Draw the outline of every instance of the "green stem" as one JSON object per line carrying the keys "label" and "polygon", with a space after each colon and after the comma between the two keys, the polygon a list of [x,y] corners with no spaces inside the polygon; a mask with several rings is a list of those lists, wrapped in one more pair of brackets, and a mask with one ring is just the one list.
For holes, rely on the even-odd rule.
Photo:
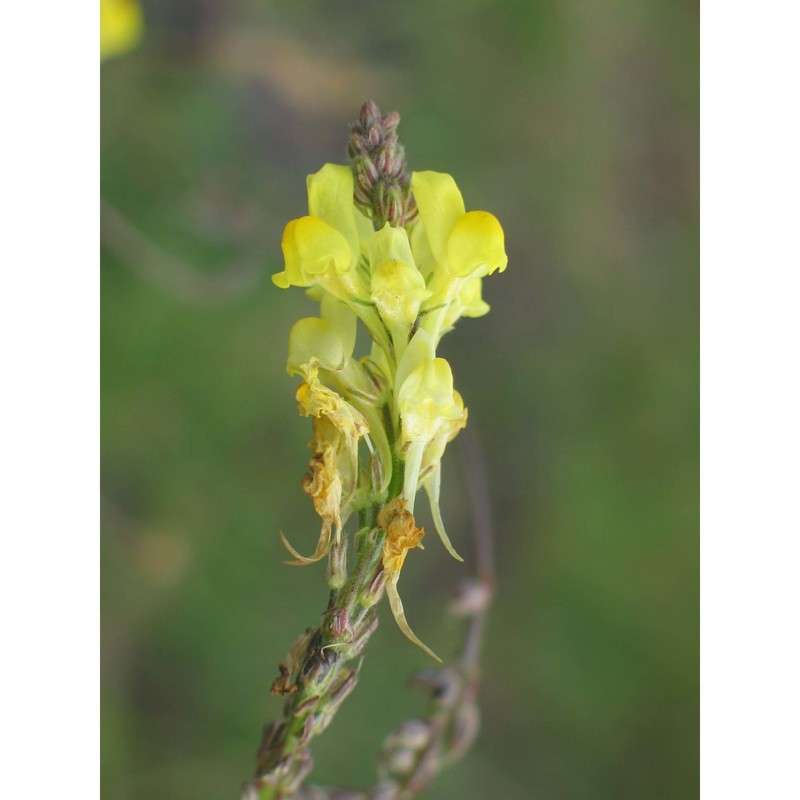
{"label": "green stem", "polygon": [[273,684],[273,691],[287,696],[282,719],[266,726],[258,756],[257,776],[246,785],[243,800],[284,800],[295,795],[313,764],[308,747],[311,740],[328,726],[339,707],[355,686],[358,679],[358,667],[347,666],[362,655],[365,645],[377,626],[376,604],[383,587],[374,587],[382,566],[383,532],[373,526],[380,506],[374,505],[359,512],[360,531],[354,537],[356,562],[350,578],[340,590],[332,591],[328,606],[316,630],[309,630],[290,653],[283,668],[290,678]]}

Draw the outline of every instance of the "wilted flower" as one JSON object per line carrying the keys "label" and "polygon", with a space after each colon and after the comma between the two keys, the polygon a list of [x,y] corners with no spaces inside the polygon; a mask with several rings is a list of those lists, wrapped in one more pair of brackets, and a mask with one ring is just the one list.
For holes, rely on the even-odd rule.
{"label": "wilted flower", "polygon": [[409,550],[420,546],[424,535],[424,530],[417,527],[413,515],[407,510],[405,499],[397,498],[382,508],[378,516],[378,523],[385,531],[382,562],[386,578],[386,591],[395,620],[402,631],[407,637],[435,659],[441,662],[440,658],[413,633],[406,619],[404,609],[397,588],[401,570]]}

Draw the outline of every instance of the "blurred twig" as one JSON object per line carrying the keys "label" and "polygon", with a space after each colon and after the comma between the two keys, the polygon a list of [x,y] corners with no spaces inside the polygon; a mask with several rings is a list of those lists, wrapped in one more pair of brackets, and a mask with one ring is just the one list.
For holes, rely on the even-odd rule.
{"label": "blurred twig", "polygon": [[103,245],[124,265],[145,281],[187,304],[210,306],[219,305],[252,289],[260,281],[261,271],[255,266],[232,264],[216,274],[205,275],[188,263],[157,245],[129,220],[107,199],[101,197],[101,235]]}

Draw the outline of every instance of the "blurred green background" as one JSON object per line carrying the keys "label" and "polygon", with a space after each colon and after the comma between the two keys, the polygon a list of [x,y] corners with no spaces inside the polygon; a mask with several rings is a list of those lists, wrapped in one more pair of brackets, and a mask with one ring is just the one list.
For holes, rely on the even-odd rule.
{"label": "blurred green background", "polygon": [[[319,526],[299,485],[308,455],[309,424],[298,416],[284,362],[290,324],[313,308],[301,291],[280,292],[268,278],[281,268],[280,237],[285,222],[305,212],[305,176],[327,161],[343,162],[347,127],[366,98],[403,115],[400,131],[412,167],[452,172],[469,207],[492,210],[505,227],[510,268],[484,282],[491,315],[463,322],[442,344],[486,453],[497,531],[498,590],[486,646],[482,730],[474,750],[425,794],[431,798],[669,800],[698,796],[698,10],[696,2],[611,0],[353,2],[154,0],[144,4],[145,35],[137,49],[102,64],[102,785],[106,800],[237,798],[240,783],[251,775],[262,725],[280,711],[267,689],[292,638],[315,620],[327,601],[322,567],[286,568],[279,528],[304,552],[312,549]],[[357,690],[315,748],[314,781],[363,786],[375,779],[373,756],[387,730],[426,707],[404,684],[427,658],[402,637],[385,608]],[[408,561],[401,584],[412,626],[428,644],[445,652],[459,628],[443,615],[448,590],[465,571],[436,546]],[[468,552],[471,530],[458,447],[445,456],[444,514],[457,548]]]}

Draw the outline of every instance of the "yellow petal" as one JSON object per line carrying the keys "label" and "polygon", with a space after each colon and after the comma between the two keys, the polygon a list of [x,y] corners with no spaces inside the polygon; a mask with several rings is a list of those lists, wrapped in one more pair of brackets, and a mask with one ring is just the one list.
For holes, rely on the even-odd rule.
{"label": "yellow petal", "polygon": [[424,222],[419,216],[416,223],[413,227],[410,236],[410,241],[415,263],[420,271],[427,279],[436,265],[436,260],[431,249]]}
{"label": "yellow petal", "polygon": [[[460,317],[479,317],[485,315],[490,309],[489,305],[482,299],[482,278],[477,276],[472,278],[452,278],[453,281],[462,284],[456,291],[456,296],[450,301],[443,318],[441,326],[442,331],[450,330]],[[424,319],[427,327],[432,324],[430,320]],[[434,302],[436,298],[432,298],[428,304]]]}
{"label": "yellow petal", "polygon": [[387,223],[382,229],[373,233],[369,241],[368,252],[371,268],[373,272],[387,261],[399,261],[413,264],[414,262],[408,235],[404,228],[396,228]]}
{"label": "yellow petal", "polygon": [[467,279],[459,294],[458,300],[461,307],[461,316],[476,318],[484,315],[489,312],[490,306],[482,299],[482,277]]}
{"label": "yellow petal", "polygon": [[302,368],[315,358],[322,368],[337,371],[343,368],[349,355],[345,354],[344,346],[341,336],[327,321],[317,318],[304,318],[294,324],[289,334],[289,353],[287,363],[287,372],[291,375],[297,374],[302,375],[306,371]]}
{"label": "yellow petal", "polygon": [[390,328],[397,325],[406,326],[403,338],[407,341],[410,327],[417,318],[421,304],[431,293],[426,288],[424,278],[413,264],[397,260],[390,260],[382,263],[373,273],[371,284],[371,299],[375,304],[382,318]]}
{"label": "yellow petal", "polygon": [[290,544],[283,531],[279,531],[282,542],[286,548],[296,560],[294,561],[284,562],[289,565],[296,566],[300,566],[317,562],[323,558],[327,553],[330,542],[331,528],[324,525],[321,532],[314,554],[310,557],[303,556]]}
{"label": "yellow petal", "polygon": [[280,288],[288,288],[292,285],[288,274],[285,270],[279,273],[276,273],[271,276],[273,284]]}
{"label": "yellow petal", "polygon": [[461,419],[463,413],[458,407],[454,398],[452,371],[448,362],[441,357],[425,361],[413,370],[398,391],[398,406],[402,421],[402,433],[403,441],[430,441],[444,421],[449,420]]}
{"label": "yellow petal", "polygon": [[464,559],[456,552],[446,532],[441,514],[439,503],[441,482],[441,462],[437,462],[431,474],[426,480],[424,486],[429,500],[432,516],[436,530],[446,550],[457,560],[463,562]]}
{"label": "yellow petal", "polygon": [[369,426],[363,415],[352,405],[335,392],[321,383],[318,376],[318,366],[314,361],[304,372],[305,381],[298,387],[296,394],[300,415],[317,418],[325,417],[344,438],[343,446],[347,451],[350,464],[355,468],[358,462],[358,440],[369,432]]}
{"label": "yellow petal", "polygon": [[320,316],[335,330],[341,341],[345,358],[349,359],[352,355],[355,347],[357,332],[357,318],[350,307],[326,292],[321,299]]}
{"label": "yellow petal", "polygon": [[393,466],[392,459],[392,451],[386,430],[382,407],[364,406],[361,410],[369,426],[370,431],[369,435],[372,440],[374,448],[373,458],[377,458],[380,469],[380,484],[377,488],[377,495],[384,497],[391,479]]}
{"label": "yellow petal", "polygon": [[433,341],[427,331],[419,329],[410,340],[409,344],[398,364],[395,382],[395,395],[412,371],[425,361],[435,358],[435,347]]}
{"label": "yellow petal", "polygon": [[443,663],[441,658],[426,645],[414,634],[409,625],[406,618],[402,602],[397,589],[397,583],[399,579],[399,571],[388,578],[385,589],[395,621],[400,629],[408,639],[419,647],[439,663]]}
{"label": "yellow petal", "polygon": [[347,271],[351,265],[351,248],[343,235],[322,220],[312,216],[306,216],[289,222],[284,231],[281,244],[285,261],[285,272],[273,275],[273,282],[281,288],[286,288],[290,285],[306,287],[314,283],[332,267],[338,272]]}
{"label": "yellow petal", "polygon": [[353,173],[349,166],[330,164],[325,164],[318,172],[308,176],[307,182],[309,214],[320,219],[341,233],[350,247],[353,264],[357,261],[361,250],[359,231],[355,217],[358,213],[354,205]]}
{"label": "yellow petal", "polygon": [[441,664],[441,659],[412,632],[406,618],[403,606],[397,588],[400,573],[406,556],[409,550],[420,546],[425,531],[417,527],[413,516],[407,509],[406,499],[396,498],[383,507],[378,514],[377,523],[386,532],[383,546],[382,563],[386,578],[386,591],[394,617],[400,629],[408,638]]}
{"label": "yellow petal", "polygon": [[366,256],[368,251],[368,246],[372,236],[374,229],[372,221],[356,208],[354,213],[354,217],[357,231],[360,242],[360,251],[361,255]]}
{"label": "yellow petal", "polygon": [[448,174],[431,171],[412,172],[412,191],[419,210],[419,215],[424,224],[430,248],[438,264],[444,264],[447,254],[447,241],[458,220],[465,214],[463,198],[453,178]]}
{"label": "yellow petal", "polygon": [[[327,293],[320,285],[314,285],[306,289],[305,294],[310,299],[315,301],[320,302]],[[273,282],[275,282],[275,276],[273,276]]]}
{"label": "yellow petal", "polygon": [[480,276],[490,274],[496,270],[504,271],[508,260],[505,252],[503,231],[498,219],[487,211],[472,211],[462,216],[454,226],[447,242],[447,268],[451,274],[459,277]]}

